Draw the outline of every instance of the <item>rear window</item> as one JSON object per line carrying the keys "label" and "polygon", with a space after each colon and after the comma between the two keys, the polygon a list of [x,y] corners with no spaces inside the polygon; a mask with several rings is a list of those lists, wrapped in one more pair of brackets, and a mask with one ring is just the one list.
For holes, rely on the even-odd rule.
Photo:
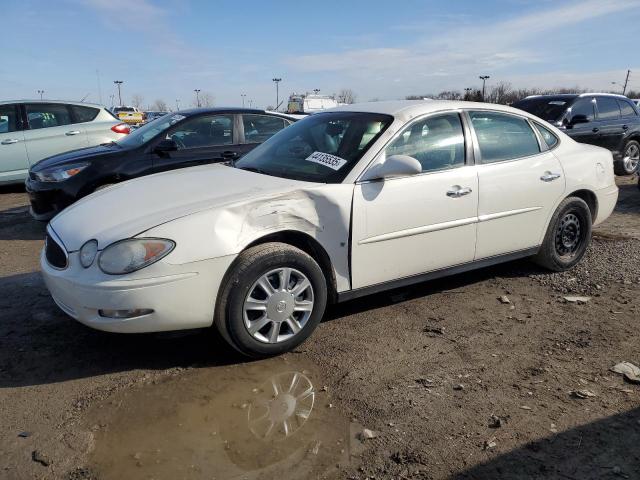
{"label": "rear window", "polygon": [[99,113],[99,109],[91,107],[84,106],[72,105],[71,108],[74,114],[77,123],[82,123],[89,122],[95,119]]}
{"label": "rear window", "polygon": [[533,123],[540,134],[542,138],[549,148],[553,148],[559,141],[557,137],[548,129],[541,125],[536,122]]}

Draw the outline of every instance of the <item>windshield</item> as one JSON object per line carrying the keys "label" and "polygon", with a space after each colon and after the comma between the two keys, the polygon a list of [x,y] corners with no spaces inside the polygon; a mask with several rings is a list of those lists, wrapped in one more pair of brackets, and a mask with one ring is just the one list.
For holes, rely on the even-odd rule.
{"label": "windshield", "polygon": [[255,171],[274,176],[321,183],[340,183],[369,148],[393,121],[393,117],[381,114],[350,112],[331,112],[316,114],[297,122],[281,131],[253,150],[235,164],[237,168]]}
{"label": "windshield", "polygon": [[512,106],[532,114],[546,121],[553,122],[559,121],[574,98],[565,99],[559,98],[552,99],[546,98],[533,98],[531,99],[525,99],[514,103]]}
{"label": "windshield", "polygon": [[187,118],[183,115],[177,114],[167,114],[152,121],[133,131],[128,135],[117,141],[118,144],[125,147],[136,147],[144,144],[171,126],[185,118]]}

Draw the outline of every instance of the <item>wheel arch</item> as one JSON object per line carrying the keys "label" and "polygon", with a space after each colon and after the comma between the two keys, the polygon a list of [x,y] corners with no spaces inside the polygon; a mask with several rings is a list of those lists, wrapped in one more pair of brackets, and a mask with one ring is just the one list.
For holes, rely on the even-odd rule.
{"label": "wheel arch", "polygon": [[335,272],[329,255],[323,246],[314,238],[310,235],[301,231],[291,230],[284,230],[265,235],[257,239],[246,245],[243,251],[257,245],[273,242],[277,242],[287,244],[300,249],[312,257],[325,273],[328,294],[327,298],[329,304],[337,303],[337,284]]}
{"label": "wheel arch", "polygon": [[592,222],[595,222],[598,212],[598,204],[597,197],[593,191],[586,189],[579,189],[569,194],[564,198],[575,197],[579,198],[585,201],[589,208],[592,218]]}

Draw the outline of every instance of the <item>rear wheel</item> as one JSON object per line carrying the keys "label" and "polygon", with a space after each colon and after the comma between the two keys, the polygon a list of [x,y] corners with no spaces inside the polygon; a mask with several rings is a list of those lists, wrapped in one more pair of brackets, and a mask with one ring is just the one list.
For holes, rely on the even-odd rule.
{"label": "rear wheel", "polygon": [[538,254],[534,257],[534,261],[540,265],[553,271],[562,271],[570,269],[582,259],[591,241],[592,219],[590,209],[583,199],[575,197],[569,197],[560,204],[550,221],[545,238]]}
{"label": "rear wheel", "polygon": [[301,250],[283,243],[265,243],[251,248],[241,253],[224,279],[216,311],[215,323],[222,336],[235,348],[247,356],[258,357],[272,356],[291,350],[306,340],[321,320],[327,302],[327,287],[323,272],[313,258]]}
{"label": "rear wheel", "polygon": [[640,143],[635,140],[630,140],[625,146],[623,153],[623,157],[620,161],[615,163],[615,173],[618,175],[631,175],[637,171],[640,164]]}

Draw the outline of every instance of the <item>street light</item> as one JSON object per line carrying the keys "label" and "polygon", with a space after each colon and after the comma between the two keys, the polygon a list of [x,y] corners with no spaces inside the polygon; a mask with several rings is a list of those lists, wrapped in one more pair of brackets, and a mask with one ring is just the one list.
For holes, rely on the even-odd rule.
{"label": "street light", "polygon": [[176,106],[176,110],[179,111],[180,109],[179,104],[180,106],[180,100],[178,99],[175,100]]}
{"label": "street light", "polygon": [[37,90],[37,92],[40,96],[40,100],[44,99],[43,98],[44,90]]}
{"label": "street light", "polygon": [[317,88],[313,90],[316,95],[318,95],[320,91],[320,89],[317,89]]}
{"label": "street light", "polygon": [[485,84],[486,80],[490,78],[490,76],[486,75],[482,76],[479,76],[479,78],[483,81],[482,96],[482,100],[484,103],[485,99]]}
{"label": "street light", "polygon": [[117,80],[113,82],[116,84],[118,89],[119,105],[120,106],[122,106],[121,87],[121,85],[125,82]]}
{"label": "street light", "polygon": [[245,100],[246,94],[240,94],[242,98],[242,106],[244,109],[245,105]]}
{"label": "street light", "polygon": [[275,109],[277,112],[279,105],[279,82],[283,79],[281,78],[273,78],[272,80],[276,85],[276,104]]}
{"label": "street light", "polygon": [[201,104],[200,105],[199,94],[201,90],[202,89],[194,89],[195,94],[196,92],[197,107],[200,108]]}

